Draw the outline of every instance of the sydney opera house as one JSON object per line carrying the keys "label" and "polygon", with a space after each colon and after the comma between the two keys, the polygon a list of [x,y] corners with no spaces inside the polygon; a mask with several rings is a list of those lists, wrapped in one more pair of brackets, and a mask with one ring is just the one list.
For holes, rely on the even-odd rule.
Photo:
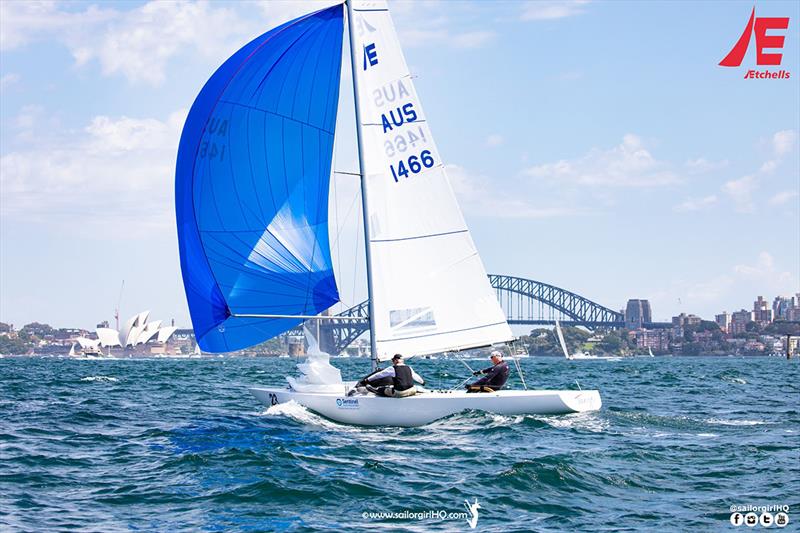
{"label": "sydney opera house", "polygon": [[165,345],[175,332],[177,328],[173,326],[162,326],[162,320],[148,321],[150,311],[145,311],[135,315],[125,322],[124,326],[118,331],[111,328],[98,327],[96,331],[97,339],[91,339],[83,337],[77,339],[83,354],[102,354],[102,348],[107,348],[120,347],[125,352],[139,351],[153,353],[165,353]]}
{"label": "sydney opera house", "polygon": [[148,321],[150,311],[145,311],[135,315],[129,319],[119,331],[109,328],[97,328],[96,332],[101,346],[106,347],[112,347],[116,346],[125,348],[145,344],[153,340],[159,343],[164,343],[170,338],[177,328],[173,326],[161,326],[162,320]]}

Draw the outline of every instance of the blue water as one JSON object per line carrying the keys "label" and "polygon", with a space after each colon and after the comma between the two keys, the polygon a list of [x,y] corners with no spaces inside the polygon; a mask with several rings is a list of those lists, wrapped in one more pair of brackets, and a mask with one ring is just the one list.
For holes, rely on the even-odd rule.
{"label": "blue water", "polygon": [[[730,505],[790,505],[788,530],[798,530],[800,510],[800,363],[779,358],[721,358],[648,358],[610,362],[533,358],[523,361],[529,387],[550,388],[600,388],[605,406],[600,412],[565,416],[500,416],[478,413],[460,414],[419,429],[368,428],[341,426],[297,407],[280,406],[268,412],[245,391],[249,385],[279,384],[295,363],[290,359],[88,360],[9,358],[0,359],[0,530],[171,531],[306,531],[384,526],[393,531],[470,530],[465,519],[363,519],[363,512],[465,512],[464,501],[478,499],[481,506],[476,531],[576,531],[730,530]],[[464,378],[465,369],[458,361],[413,359],[412,365],[433,384],[454,385]],[[355,378],[369,365],[365,360],[336,360],[346,378]]]}

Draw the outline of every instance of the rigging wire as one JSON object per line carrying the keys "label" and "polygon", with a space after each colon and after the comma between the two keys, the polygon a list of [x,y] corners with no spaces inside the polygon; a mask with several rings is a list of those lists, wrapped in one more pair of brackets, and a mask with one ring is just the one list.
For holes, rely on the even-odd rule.
{"label": "rigging wire", "polygon": [[516,352],[515,347],[516,338],[511,341],[506,346],[511,354],[512,359],[514,360],[517,371],[519,373],[524,389],[528,390],[527,386],[521,366],[515,352]]}
{"label": "rigging wire", "polygon": [[[363,210],[359,209],[356,216],[356,239],[355,254],[353,266],[353,277],[351,298],[351,302],[355,302],[356,278],[357,278],[359,250],[360,243],[362,239],[358,238],[359,232],[359,228],[361,227],[362,211]],[[360,197],[360,189],[359,192],[355,195],[354,200]]]}

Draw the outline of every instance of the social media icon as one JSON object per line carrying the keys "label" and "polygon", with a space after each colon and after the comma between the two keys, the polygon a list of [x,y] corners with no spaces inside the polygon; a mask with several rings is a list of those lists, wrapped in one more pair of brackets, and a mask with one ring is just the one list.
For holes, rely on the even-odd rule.
{"label": "social media icon", "polygon": [[752,512],[745,514],[745,524],[750,527],[754,527],[758,522],[758,515]]}
{"label": "social media icon", "polygon": [[741,513],[737,512],[733,512],[730,517],[730,521],[733,526],[741,526],[744,520],[744,516]]}
{"label": "social media icon", "polygon": [[782,528],[788,525],[789,519],[788,514],[784,512],[780,512],[775,515],[774,520],[775,525]]}
{"label": "social media icon", "polygon": [[768,527],[772,525],[773,521],[773,516],[771,513],[767,512],[763,512],[759,517],[759,521],[760,525],[764,527]]}

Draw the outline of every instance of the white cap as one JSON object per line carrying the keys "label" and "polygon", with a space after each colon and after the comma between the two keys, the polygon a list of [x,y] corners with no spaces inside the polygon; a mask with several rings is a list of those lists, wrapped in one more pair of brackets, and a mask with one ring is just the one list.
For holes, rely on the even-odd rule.
{"label": "white cap", "polygon": [[490,357],[496,357],[502,359],[503,357],[502,353],[500,352],[501,351],[495,350],[491,352]]}

